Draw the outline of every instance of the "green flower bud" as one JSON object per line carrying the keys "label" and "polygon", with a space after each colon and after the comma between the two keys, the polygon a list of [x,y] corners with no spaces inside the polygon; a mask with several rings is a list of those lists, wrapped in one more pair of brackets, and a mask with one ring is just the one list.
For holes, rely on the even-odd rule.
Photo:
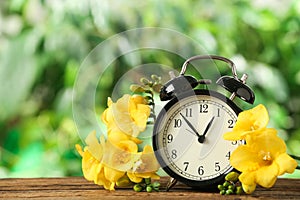
{"label": "green flower bud", "polygon": [[130,90],[134,92],[143,92],[146,90],[144,88],[138,85],[133,84],[130,86]]}
{"label": "green flower bud", "polygon": [[227,189],[230,184],[230,182],[226,181],[223,183],[224,189],[225,189],[226,187]]}
{"label": "green flower bud", "polygon": [[218,185],[218,188],[221,192],[224,188],[224,186],[222,185]]}
{"label": "green flower bud", "polygon": [[236,194],[240,195],[241,193],[242,195],[243,191],[242,186],[238,186],[236,189]]}
{"label": "green flower bud", "polygon": [[124,175],[126,176],[121,177],[116,183],[117,186],[120,187],[128,186],[132,184],[132,183],[128,177],[129,176]]}
{"label": "green flower bud", "polygon": [[140,184],[135,184],[133,188],[134,191],[136,192],[140,192],[144,189],[143,188]]}
{"label": "green flower bud", "polygon": [[147,186],[146,189],[147,192],[152,192],[152,187],[151,186]]}
{"label": "green flower bud", "polygon": [[234,182],[238,181],[238,179],[240,174],[236,172],[232,172],[228,173],[225,177],[226,182],[227,181],[231,181]]}
{"label": "green flower bud", "polygon": [[225,194],[228,195],[230,195],[234,193],[232,189],[227,189],[229,190],[226,190]]}
{"label": "green flower bud", "polygon": [[234,190],[235,188],[235,186],[234,185],[230,185],[229,184],[228,189]]}
{"label": "green flower bud", "polygon": [[160,187],[160,183],[156,181],[152,183],[152,186],[155,188],[159,188]]}
{"label": "green flower bud", "polygon": [[225,195],[226,191],[225,190],[221,190],[220,193],[221,195]]}
{"label": "green flower bud", "polygon": [[157,82],[160,82],[161,81],[161,77],[158,76],[154,74],[152,76],[151,74],[151,79]]}
{"label": "green flower bud", "polygon": [[149,85],[150,83],[151,82],[147,79],[143,77],[144,78],[139,79],[141,80],[139,81],[145,85]]}

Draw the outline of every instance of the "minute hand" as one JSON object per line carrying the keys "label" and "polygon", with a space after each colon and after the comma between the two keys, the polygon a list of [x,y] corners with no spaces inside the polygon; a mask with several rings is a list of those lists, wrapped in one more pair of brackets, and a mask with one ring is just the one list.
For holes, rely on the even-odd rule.
{"label": "minute hand", "polygon": [[193,131],[198,137],[199,139],[201,136],[191,123],[190,123],[184,115],[180,113],[180,114],[184,120]]}
{"label": "minute hand", "polygon": [[206,135],[214,120],[215,116],[213,116],[211,120],[209,122],[206,128],[205,128],[204,132],[200,137],[199,135],[198,141],[201,143],[203,143],[205,139],[205,135]]}

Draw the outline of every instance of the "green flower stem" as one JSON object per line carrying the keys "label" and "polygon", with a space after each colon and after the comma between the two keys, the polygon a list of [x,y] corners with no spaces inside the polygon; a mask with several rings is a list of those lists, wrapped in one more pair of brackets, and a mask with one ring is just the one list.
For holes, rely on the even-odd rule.
{"label": "green flower stem", "polygon": [[146,184],[147,185],[151,184],[151,178],[145,178],[144,180]]}

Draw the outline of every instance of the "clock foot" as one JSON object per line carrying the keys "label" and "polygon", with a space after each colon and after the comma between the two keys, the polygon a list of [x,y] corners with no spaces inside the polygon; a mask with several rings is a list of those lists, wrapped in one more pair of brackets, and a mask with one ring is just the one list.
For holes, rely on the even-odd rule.
{"label": "clock foot", "polygon": [[177,181],[177,180],[171,177],[168,182],[166,187],[166,191],[169,191],[172,187],[176,185]]}

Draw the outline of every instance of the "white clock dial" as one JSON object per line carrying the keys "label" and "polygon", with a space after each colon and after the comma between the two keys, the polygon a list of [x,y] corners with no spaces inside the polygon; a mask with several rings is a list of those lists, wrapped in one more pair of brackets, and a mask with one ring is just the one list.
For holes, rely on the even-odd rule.
{"label": "white clock dial", "polygon": [[210,92],[209,94],[198,92],[198,94],[185,97],[175,101],[166,106],[166,111],[161,113],[158,118],[159,122],[156,125],[154,132],[156,154],[160,163],[169,174],[175,178],[196,182],[200,182],[213,180],[232,170],[229,159],[232,152],[239,144],[234,142],[226,141],[221,136],[232,129],[237,119],[238,110],[237,107],[232,108],[228,103],[228,99],[221,95]]}

